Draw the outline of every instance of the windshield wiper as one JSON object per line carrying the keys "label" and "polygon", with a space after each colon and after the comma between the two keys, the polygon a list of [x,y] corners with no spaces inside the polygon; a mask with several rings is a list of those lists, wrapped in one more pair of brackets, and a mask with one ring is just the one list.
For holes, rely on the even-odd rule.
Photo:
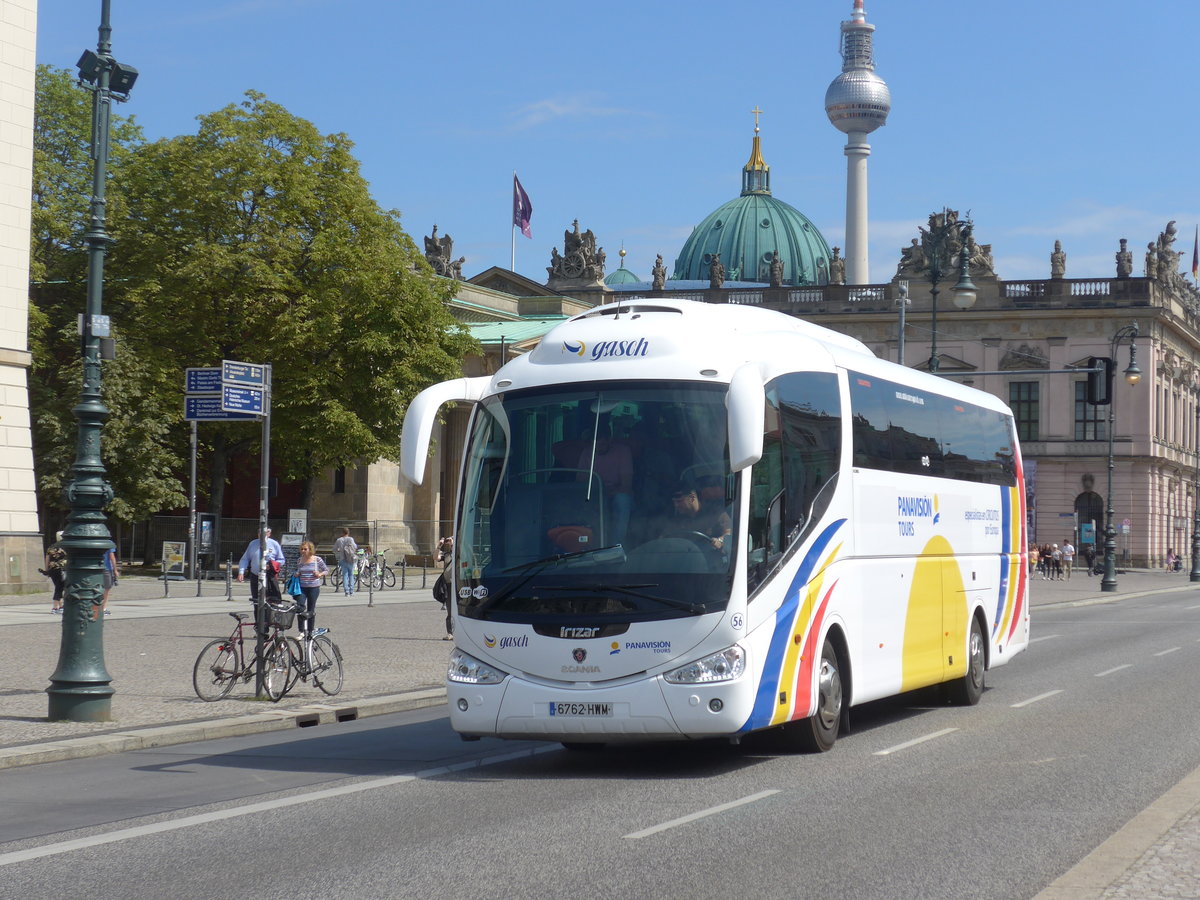
{"label": "windshield wiper", "polygon": [[[617,544],[604,547],[551,555],[543,558],[502,570],[501,574],[513,574],[537,567],[546,567],[553,563],[580,559],[584,557],[594,556],[599,561],[606,562],[610,561],[624,563],[625,555],[622,545]],[[607,552],[609,555],[599,556]]]}
{"label": "windshield wiper", "polygon": [[692,612],[703,612],[707,610],[707,603],[694,603],[669,597],[646,593],[637,589],[641,588],[658,587],[657,583],[614,585],[608,584],[558,585],[539,585],[538,590],[557,591],[568,591],[573,590],[594,593],[613,593],[648,600]]}
{"label": "windshield wiper", "polygon": [[546,568],[553,564],[576,561],[589,556],[597,561],[624,563],[626,556],[621,544],[611,546],[554,555],[503,570],[501,574],[514,574],[527,571],[527,575],[483,601],[476,609],[476,613],[481,613],[496,606],[513,595]]}

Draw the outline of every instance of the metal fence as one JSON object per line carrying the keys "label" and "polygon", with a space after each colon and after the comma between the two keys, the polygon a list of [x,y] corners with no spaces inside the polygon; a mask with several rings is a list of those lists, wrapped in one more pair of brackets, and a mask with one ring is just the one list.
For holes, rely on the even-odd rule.
{"label": "metal fence", "polygon": [[[436,542],[440,536],[452,533],[450,523],[425,520],[372,520],[308,519],[307,538],[313,541],[319,554],[331,560],[333,543],[347,527],[359,546],[385,552],[389,563],[395,565],[402,561],[411,566],[432,565],[436,552]],[[187,542],[188,536],[188,516],[156,516],[146,521],[123,527],[113,533],[120,560],[152,566],[162,564],[164,542]],[[258,537],[259,520],[243,518],[222,518],[218,529],[219,542],[214,552],[202,555],[198,566],[204,571],[218,571],[232,560],[235,567],[250,542]],[[272,517],[267,521],[276,538],[287,532],[289,521],[284,517]]]}

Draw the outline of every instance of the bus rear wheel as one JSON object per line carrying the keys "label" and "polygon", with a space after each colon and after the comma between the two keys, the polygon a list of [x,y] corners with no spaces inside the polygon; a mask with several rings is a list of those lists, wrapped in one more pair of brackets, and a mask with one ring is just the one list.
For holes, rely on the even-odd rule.
{"label": "bus rear wheel", "polygon": [[986,661],[983,631],[977,618],[972,617],[968,647],[967,670],[965,675],[961,678],[946,684],[948,698],[953,704],[967,706],[977,704],[984,690]]}
{"label": "bus rear wheel", "polygon": [[818,694],[817,711],[812,717],[790,723],[783,728],[789,746],[800,752],[827,752],[832,748],[838,736],[843,715],[844,696],[839,659],[833,645],[826,639],[822,649],[818,682]]}

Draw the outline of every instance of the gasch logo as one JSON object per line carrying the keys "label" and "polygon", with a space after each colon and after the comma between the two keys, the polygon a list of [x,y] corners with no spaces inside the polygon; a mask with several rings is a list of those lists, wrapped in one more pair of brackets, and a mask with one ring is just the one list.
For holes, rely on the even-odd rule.
{"label": "gasch logo", "polygon": [[576,344],[567,341],[563,341],[563,347],[564,351],[573,355],[584,356],[586,352],[586,345],[583,341]]}

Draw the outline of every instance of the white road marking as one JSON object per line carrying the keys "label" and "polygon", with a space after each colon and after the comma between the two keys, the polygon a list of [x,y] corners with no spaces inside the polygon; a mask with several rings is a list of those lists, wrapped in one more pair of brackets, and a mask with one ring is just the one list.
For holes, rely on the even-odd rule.
{"label": "white road marking", "polygon": [[1155,657],[1159,657],[1164,656],[1177,651],[1182,648],[1177,646],[1163,651],[1158,652],[1154,654]]}
{"label": "white road marking", "polygon": [[769,796],[779,793],[779,791],[773,789],[764,791],[733,801],[693,813],[667,822],[625,835],[626,839],[639,839],[716,814],[744,805],[755,802]]}
{"label": "white road marking", "polygon": [[1132,667],[1132,664],[1124,664],[1095,674],[1095,677],[1103,677],[1121,670]]}
{"label": "white road marking", "polygon": [[0,855],[0,867],[78,850],[181,829],[363,792],[443,775],[453,772],[492,765],[559,749],[553,746],[545,746],[473,760],[425,770],[411,774],[384,777],[342,786],[185,817],[179,819],[117,830]]}
{"label": "white road marking", "polygon": [[1186,606],[1185,610],[1195,610],[1200,609],[1200,605],[1195,605],[1187,607]]}
{"label": "white road marking", "polygon": [[1063,692],[1063,689],[1057,689],[1028,699],[1017,703],[1011,704],[1011,708],[1021,708]]}
{"label": "white road marking", "polygon": [[957,728],[946,728],[906,742],[879,751],[875,751],[873,755],[887,755],[946,735],[954,732],[958,730]]}
{"label": "white road marking", "polygon": [[1044,635],[1036,637],[1030,639],[1029,643],[1031,644],[1046,640],[1054,639],[1059,637],[1061,635],[1053,634],[1048,635]]}

